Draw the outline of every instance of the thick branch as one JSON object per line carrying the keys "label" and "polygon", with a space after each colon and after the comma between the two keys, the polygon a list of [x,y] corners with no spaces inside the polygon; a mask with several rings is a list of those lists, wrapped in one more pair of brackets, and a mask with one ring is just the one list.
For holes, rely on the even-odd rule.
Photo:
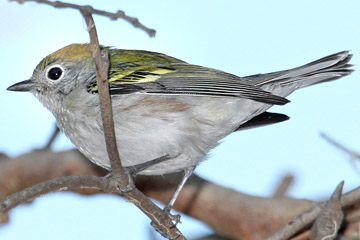
{"label": "thick branch", "polygon": [[[302,199],[280,198],[264,198],[245,195],[228,188],[217,185],[195,176],[193,176],[183,190],[174,207],[179,211],[198,219],[212,227],[216,232],[233,239],[238,239],[242,237],[248,239],[264,239],[270,236],[300,213],[310,208],[315,202]],[[23,155],[13,159],[0,161],[0,199],[13,193],[42,181],[53,178],[75,174],[104,176],[104,171],[90,162],[76,150],[62,152],[38,151]],[[137,178],[136,185],[145,194],[166,204],[181,175],[169,175],[162,177],[148,177],[142,176]],[[360,190],[354,190],[342,196],[341,201],[345,214],[346,230],[356,232],[360,220],[357,214],[359,212],[360,204],[354,204],[360,200]],[[100,193],[95,189],[76,189],[73,191],[83,194],[89,194]],[[351,221],[353,229],[348,229]]]}
{"label": "thick branch", "polygon": [[[309,208],[314,203],[311,201],[286,198],[269,199],[242,194],[231,189],[220,186],[195,176],[192,176],[183,190],[174,206],[177,210],[202,221],[209,225],[217,232],[232,239],[242,236],[255,239],[263,239],[276,231],[299,213]],[[37,151],[9,160],[0,161],[0,199],[20,190],[45,180],[63,176],[80,174],[104,176],[103,170],[94,165],[76,150],[61,152]],[[137,187],[147,195],[162,202],[167,203],[182,174],[153,177],[138,176],[136,183]],[[100,193],[95,189],[74,189],[73,191],[83,194],[89,194]]]}

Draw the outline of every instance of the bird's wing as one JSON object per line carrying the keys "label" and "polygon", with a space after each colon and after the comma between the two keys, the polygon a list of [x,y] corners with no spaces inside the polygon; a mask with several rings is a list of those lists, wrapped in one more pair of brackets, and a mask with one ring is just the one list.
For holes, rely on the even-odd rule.
{"label": "bird's wing", "polygon": [[185,94],[196,95],[226,97],[237,97],[249,99],[265,103],[282,105],[288,102],[287,99],[274,95],[271,93],[263,90],[258,87],[244,83],[241,78],[235,75],[227,73],[217,70],[199,66],[187,64],[172,64],[173,71],[170,73],[164,74],[156,81],[150,83],[138,84],[144,87],[146,93],[151,94]]}
{"label": "bird's wing", "polygon": [[[112,64],[109,73],[109,81],[110,93],[113,95],[133,93],[146,94],[177,95],[192,95],[203,96],[226,97],[236,97],[249,99],[265,103],[282,105],[289,102],[287,99],[263,90],[259,87],[244,82],[241,77],[213,69],[189,64],[180,60],[155,53],[141,51],[141,53],[154,54],[154,59],[149,58],[143,61],[136,61],[136,57],[129,61],[125,59],[117,60],[117,64]],[[97,92],[96,82],[92,82],[88,88],[88,92]],[[137,53],[132,51],[131,54]]]}

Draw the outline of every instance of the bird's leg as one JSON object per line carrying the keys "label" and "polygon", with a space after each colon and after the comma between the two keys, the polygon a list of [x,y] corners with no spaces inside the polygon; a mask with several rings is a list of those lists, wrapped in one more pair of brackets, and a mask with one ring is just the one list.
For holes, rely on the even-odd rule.
{"label": "bird's leg", "polygon": [[165,205],[164,211],[174,220],[176,224],[180,222],[180,215],[171,215],[170,212],[175,202],[184,186],[187,181],[194,171],[195,170],[195,166],[187,168],[184,172],[184,175],[180,183],[177,187],[166,206]]}
{"label": "bird's leg", "polygon": [[149,161],[132,166],[124,168],[133,176],[142,171],[155,165],[168,160],[171,159],[170,155],[167,154],[167,155],[162,156]]}

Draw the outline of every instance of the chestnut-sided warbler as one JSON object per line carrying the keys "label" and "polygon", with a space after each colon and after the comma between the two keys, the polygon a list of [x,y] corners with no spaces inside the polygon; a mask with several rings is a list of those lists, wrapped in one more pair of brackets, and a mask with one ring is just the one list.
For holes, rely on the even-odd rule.
{"label": "chestnut-sided warbler", "polygon": [[[349,62],[352,55],[346,51],[337,53],[294,69],[264,74],[241,77],[215,69],[190,64],[175,58],[155,52],[106,48],[109,52],[110,64],[108,81],[113,110],[117,143],[122,164],[127,167],[136,165],[168,155],[169,159],[149,167],[138,173],[146,175],[158,175],[185,170],[184,184],[197,164],[204,159],[207,153],[218,144],[220,140],[238,129],[266,124],[287,119],[286,115],[278,115],[264,112],[274,105],[282,105],[289,102],[285,97],[297,89],[346,76],[352,72]],[[105,145],[99,102],[95,65],[88,48],[89,44],[72,44],[61,49],[44,58],[38,65],[30,79],[10,86],[7,90],[32,92],[55,116],[58,126],[70,139],[86,157],[99,166],[110,169],[109,161]]]}

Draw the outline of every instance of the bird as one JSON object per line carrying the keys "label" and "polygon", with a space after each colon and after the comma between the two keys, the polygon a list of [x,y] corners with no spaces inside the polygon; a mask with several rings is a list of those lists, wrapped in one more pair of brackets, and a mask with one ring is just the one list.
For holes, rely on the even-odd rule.
{"label": "bird", "polygon": [[[206,158],[209,151],[218,145],[223,138],[236,131],[270,124],[286,120],[290,117],[283,114],[267,112],[274,105],[283,105],[289,102],[287,96],[298,89],[320,83],[334,80],[348,75],[353,71],[349,62],[353,55],[346,51],[339,52],[296,68],[264,74],[259,74],[242,77],[216,69],[191,64],[176,58],[161,53],[139,50],[126,50],[100,46],[108,51],[110,64],[108,72],[109,91],[111,98],[116,138],[120,158],[124,167],[145,166],[138,171],[138,175],[161,175],[183,171],[184,176],[164,210],[169,212],[184,185],[198,164]],[[71,44],[45,57],[36,67],[30,79],[12,85],[7,89],[13,91],[29,91],[55,116],[58,126],[80,151],[91,161],[97,165],[111,171],[111,167],[107,153],[101,117],[95,64],[89,52],[89,44]],[[154,164],[152,162],[157,159],[164,159]]]}

